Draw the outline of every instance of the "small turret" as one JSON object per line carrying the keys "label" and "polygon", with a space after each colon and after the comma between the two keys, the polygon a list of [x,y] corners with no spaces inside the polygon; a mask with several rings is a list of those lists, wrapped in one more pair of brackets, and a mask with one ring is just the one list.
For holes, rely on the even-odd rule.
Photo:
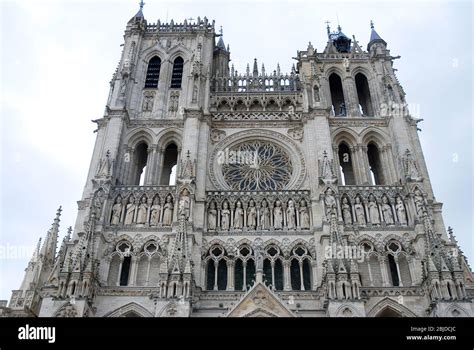
{"label": "small turret", "polygon": [[367,51],[370,51],[372,46],[377,43],[382,45],[384,49],[386,48],[387,44],[378,34],[375,30],[373,21],[370,22],[371,30],[371,34],[369,42],[367,47]]}

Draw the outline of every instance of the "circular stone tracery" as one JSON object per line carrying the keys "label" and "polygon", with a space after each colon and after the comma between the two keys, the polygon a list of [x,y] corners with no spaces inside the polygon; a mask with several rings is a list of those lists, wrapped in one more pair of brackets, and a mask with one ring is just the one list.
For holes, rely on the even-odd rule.
{"label": "circular stone tracery", "polygon": [[292,178],[293,170],[291,159],[287,153],[280,147],[273,143],[263,141],[255,140],[240,143],[230,148],[229,153],[230,157],[222,165],[222,172],[224,179],[231,189],[236,190],[256,190],[260,191],[275,190],[283,190]]}

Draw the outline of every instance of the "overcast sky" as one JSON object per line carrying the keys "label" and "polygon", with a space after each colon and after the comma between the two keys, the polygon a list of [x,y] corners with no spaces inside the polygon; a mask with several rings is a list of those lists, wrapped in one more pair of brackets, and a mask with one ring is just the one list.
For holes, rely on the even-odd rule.
{"label": "overcast sky", "polygon": [[[0,156],[0,244],[5,248],[26,248],[31,252],[37,241],[49,229],[59,204],[64,209],[61,221],[61,240],[69,225],[74,225],[77,209],[76,201],[80,200],[95,139],[93,119],[102,117],[112,75],[118,63],[126,22],[138,11],[138,0],[103,1],[5,1],[1,1],[0,107]],[[378,2],[250,1],[167,1],[147,0],[144,10],[145,18],[150,22],[172,20],[178,22],[199,16],[216,20],[216,27],[223,26],[225,43],[230,45],[232,61],[239,72],[245,71],[245,65],[256,57],[260,65],[264,61],[267,72],[274,70],[278,61],[283,71],[289,71],[298,50],[305,50],[310,40],[320,53],[327,41],[325,20],[329,20],[334,29],[339,22],[346,36],[354,35],[364,49],[370,36],[370,19],[374,20],[376,30],[387,43],[392,55],[403,57],[394,63],[408,101],[419,109],[422,119],[420,136],[437,201],[444,202],[443,214],[446,226],[452,226],[462,248],[472,263],[474,258],[473,237],[472,138],[473,126],[472,47],[473,37],[471,1],[401,1],[384,4]],[[10,254],[0,260],[0,299],[9,299],[12,289],[18,289],[30,256]]]}

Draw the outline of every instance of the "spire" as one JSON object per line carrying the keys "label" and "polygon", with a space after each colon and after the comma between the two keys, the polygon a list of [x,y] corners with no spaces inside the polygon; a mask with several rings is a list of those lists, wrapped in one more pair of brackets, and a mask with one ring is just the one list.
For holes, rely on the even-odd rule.
{"label": "spire", "polygon": [[368,44],[367,49],[369,52],[371,45],[377,42],[381,43],[385,46],[386,46],[386,42],[381,38],[375,30],[374,27],[374,23],[371,19],[370,25],[371,29],[371,34],[370,39]]}
{"label": "spire", "polygon": [[137,13],[132,18],[130,21],[134,20],[135,19],[144,19],[143,10],[143,8],[145,4],[143,0],[140,0],[139,7],[139,9]]}
{"label": "spire", "polygon": [[47,234],[40,253],[43,259],[46,259],[45,262],[53,263],[56,254],[58,234],[59,232],[59,225],[62,209],[61,205],[57,211],[56,216],[54,220],[51,228]]}
{"label": "spire", "polygon": [[258,76],[258,71],[257,60],[255,57],[253,67],[253,76],[256,77]]}
{"label": "spire", "polygon": [[226,51],[226,47],[223,38],[223,29],[221,25],[219,32],[221,34],[217,35],[219,36],[219,39],[217,45],[216,45],[218,49]]}

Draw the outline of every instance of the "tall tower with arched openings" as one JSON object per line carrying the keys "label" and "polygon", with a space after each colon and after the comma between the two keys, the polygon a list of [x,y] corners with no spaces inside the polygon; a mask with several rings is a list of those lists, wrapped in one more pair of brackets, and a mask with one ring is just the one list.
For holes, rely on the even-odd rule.
{"label": "tall tower with arched openings", "polygon": [[97,122],[97,138],[76,221],[56,253],[60,212],[29,263],[21,288],[14,291],[8,307],[2,307],[3,314],[69,317],[162,316],[283,316],[287,317],[412,316],[473,316],[473,276],[452,232],[443,222],[441,204],[435,199],[417,133],[417,120],[408,111],[403,90],[392,67],[395,59],[372,25],[367,49],[341,31],[327,28],[327,45],[320,53],[310,44],[296,55],[297,63],[289,73],[259,67],[256,60],[241,74],[230,65],[230,51],[220,31],[206,17],[182,22],[150,23],[144,17],[143,4],[126,26],[122,56],[111,81],[106,110]]}

